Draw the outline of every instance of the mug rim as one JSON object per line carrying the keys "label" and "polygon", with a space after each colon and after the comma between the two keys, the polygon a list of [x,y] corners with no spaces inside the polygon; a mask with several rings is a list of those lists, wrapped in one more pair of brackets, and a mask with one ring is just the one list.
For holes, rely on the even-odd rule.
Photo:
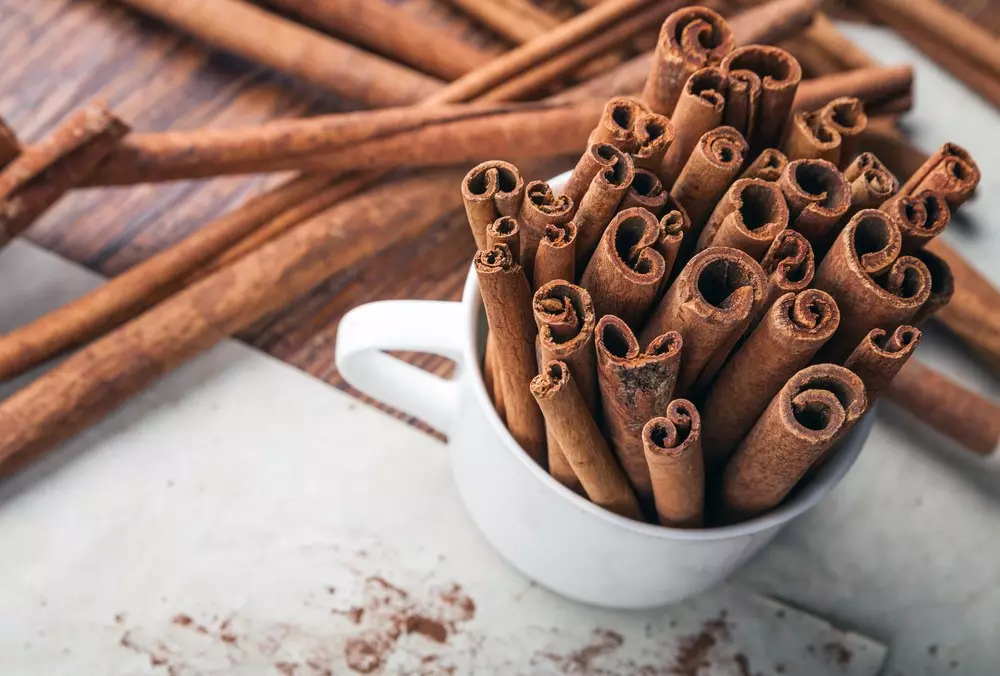
{"label": "mug rim", "polygon": [[836,449],[807,485],[785,502],[764,514],[736,524],[706,528],[684,529],[637,521],[608,511],[579,495],[559,482],[529,457],[512,436],[506,426],[500,419],[485,387],[478,348],[479,319],[483,306],[474,265],[471,265],[463,290],[461,304],[466,311],[467,330],[462,348],[466,369],[473,374],[473,397],[484,411],[489,424],[502,441],[506,451],[511,453],[545,486],[575,506],[602,520],[644,536],[659,539],[707,541],[749,536],[782,526],[814,506],[841,481],[853,465],[863,447],[873,420],[870,409],[859,423],[838,443]]}

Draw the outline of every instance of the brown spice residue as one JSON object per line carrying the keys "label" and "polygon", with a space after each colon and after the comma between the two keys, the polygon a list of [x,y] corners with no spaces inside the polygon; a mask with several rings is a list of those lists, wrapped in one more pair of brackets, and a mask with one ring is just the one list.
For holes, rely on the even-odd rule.
{"label": "brown spice residue", "polygon": [[472,598],[468,596],[460,585],[456,583],[452,583],[445,591],[440,594],[440,600],[447,605],[460,611],[460,621],[470,620],[475,616],[476,610],[476,605]]}
{"label": "brown spice residue", "polygon": [[824,653],[829,657],[834,660],[837,665],[843,667],[849,665],[853,657],[853,653],[846,647],[842,643],[834,641],[826,644],[823,647]]}
{"label": "brown spice residue", "polygon": [[359,673],[371,673],[381,665],[381,658],[378,650],[367,641],[360,639],[352,639],[347,642],[344,653],[345,659],[349,668]]}
{"label": "brown spice residue", "polygon": [[448,637],[448,629],[440,622],[421,615],[412,615],[406,618],[406,630],[408,634],[416,633],[424,636],[438,643],[444,643]]}
{"label": "brown spice residue", "polygon": [[583,673],[588,673],[591,668],[591,663],[598,657],[612,653],[623,645],[624,639],[622,635],[610,630],[598,628],[593,631],[591,642],[568,656],[569,662],[575,666]]}
{"label": "brown spice residue", "polygon": [[711,666],[707,656],[716,643],[716,638],[711,634],[704,631],[694,636],[688,637],[681,643],[673,671],[677,676],[697,676],[702,667]]}
{"label": "brown spice residue", "polygon": [[179,626],[190,626],[194,624],[194,620],[188,615],[184,614],[177,614],[172,619],[172,623]]}
{"label": "brown spice residue", "polygon": [[298,666],[296,663],[280,661],[273,665],[278,672],[284,676],[295,676]]}

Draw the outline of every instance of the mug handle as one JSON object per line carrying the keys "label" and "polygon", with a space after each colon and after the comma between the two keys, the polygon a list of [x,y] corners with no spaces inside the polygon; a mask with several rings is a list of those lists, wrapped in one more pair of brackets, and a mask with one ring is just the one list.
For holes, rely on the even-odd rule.
{"label": "mug handle", "polygon": [[[457,379],[463,367],[461,344],[466,334],[461,303],[457,302],[398,300],[373,302],[353,309],[342,318],[336,341],[335,356],[337,368],[348,383],[364,393],[392,407],[421,420],[447,435],[455,419],[459,399]],[[454,360],[458,366],[455,380],[444,379],[387,354],[383,350],[409,350],[435,354]]]}

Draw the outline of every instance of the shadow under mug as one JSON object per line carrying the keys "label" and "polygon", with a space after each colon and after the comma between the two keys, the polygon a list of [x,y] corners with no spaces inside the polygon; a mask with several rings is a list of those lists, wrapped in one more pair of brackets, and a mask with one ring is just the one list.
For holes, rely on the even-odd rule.
{"label": "shadow under mug", "polygon": [[[840,443],[839,448],[819,470],[776,509],[746,522],[717,528],[679,529],[637,522],[601,509],[557,482],[519,447],[495,412],[485,388],[480,368],[487,330],[477,277],[470,269],[461,302],[417,301],[386,301],[367,304],[350,311],[341,322],[336,347],[336,363],[347,382],[368,395],[429,424],[447,434],[454,476],[461,497],[474,522],[496,550],[518,570],[544,587],[575,600],[613,608],[644,608],[660,606],[700,593],[722,581],[771,540],[782,527],[818,503],[848,472],[867,438],[874,417],[868,415]],[[434,353],[454,360],[458,366],[454,380],[445,380],[386,354],[383,350],[408,350]]]}

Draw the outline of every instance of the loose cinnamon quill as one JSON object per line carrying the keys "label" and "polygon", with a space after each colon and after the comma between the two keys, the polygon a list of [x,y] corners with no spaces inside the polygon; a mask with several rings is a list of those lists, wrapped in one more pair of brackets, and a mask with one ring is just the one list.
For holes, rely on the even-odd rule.
{"label": "loose cinnamon quill", "polygon": [[[536,348],[539,366],[558,359],[568,365],[574,375],[577,388],[591,416],[596,417],[599,405],[594,338],[596,319],[591,296],[586,289],[561,281],[553,281],[539,288],[532,298],[532,310],[538,333]],[[552,432],[548,429],[547,434],[549,472],[559,481],[577,492],[581,492],[580,482]]]}
{"label": "loose cinnamon quill", "polygon": [[747,254],[736,249],[713,247],[699,253],[689,261],[652,314],[640,336],[640,344],[647,345],[657,336],[675,329],[684,339],[685,349],[677,384],[677,393],[697,392],[710,382],[748,326],[763,300],[766,289],[766,279],[760,265]]}
{"label": "loose cinnamon quill", "polygon": [[718,127],[702,136],[671,190],[671,196],[683,206],[691,222],[692,245],[696,242],[714,207],[741,170],[748,149],[745,139],[732,127]]}
{"label": "loose cinnamon quill", "polygon": [[651,480],[658,520],[661,525],[680,528],[697,528],[702,526],[704,509],[705,475],[702,456],[701,423],[697,409],[689,400],[677,399],[669,404],[664,416],[651,419],[642,429],[642,440]]}
{"label": "loose cinnamon quill", "polygon": [[788,227],[789,211],[781,190],[776,184],[758,179],[738,179],[727,191],[714,210],[701,234],[697,247],[698,251],[714,246],[730,247],[742,250],[759,261],[768,250],[777,235]]}
{"label": "loose cinnamon quill", "polygon": [[827,453],[833,444],[850,430],[863,414],[867,407],[863,383],[854,373],[840,366],[829,364],[819,364],[802,369],[787,382],[769,404],[727,465],[723,480],[723,509],[728,521],[742,521],[758,515],[778,505],[796,485],[810,467]]}
{"label": "loose cinnamon quill", "polygon": [[712,470],[721,468],[763,413],[772,399],[791,377],[810,362],[822,345],[833,336],[839,325],[840,311],[830,294],[814,289],[807,289],[796,294],[790,293],[781,296],[770,308],[745,342],[722,369],[710,389],[702,409],[705,428],[703,435],[706,463]]}
{"label": "loose cinnamon quill", "polygon": [[641,502],[647,506],[652,504],[653,492],[648,465],[644,456],[641,430],[648,420],[662,414],[673,396],[682,355],[682,337],[676,332],[670,331],[656,337],[645,350],[641,350],[632,330],[620,319],[612,315],[606,315],[598,322],[595,335],[598,381],[607,438]]}
{"label": "loose cinnamon quill", "polygon": [[550,361],[543,366],[542,372],[532,380],[530,389],[545,417],[546,425],[560,445],[586,493],[592,502],[619,515],[638,520],[642,519],[636,497],[608,448],[593,417],[588,411],[566,364],[559,361]]}
{"label": "loose cinnamon quill", "polygon": [[500,216],[516,216],[520,213],[525,191],[524,183],[517,168],[509,163],[495,160],[482,163],[470,170],[462,182],[461,191],[468,219],[478,249],[486,248],[486,228]]}
{"label": "loose cinnamon quill", "polygon": [[843,175],[833,164],[824,160],[811,159],[791,161],[778,181],[789,206],[791,227],[804,235],[815,249],[824,249],[832,229],[847,212],[851,204],[851,189]]}
{"label": "loose cinnamon quill", "polygon": [[898,327],[890,334],[881,329],[874,329],[865,336],[844,363],[845,368],[849,369],[861,379],[865,386],[867,399],[870,405],[887,389],[900,370],[910,358],[921,340],[922,334],[920,330],[912,326],[904,325]]}

